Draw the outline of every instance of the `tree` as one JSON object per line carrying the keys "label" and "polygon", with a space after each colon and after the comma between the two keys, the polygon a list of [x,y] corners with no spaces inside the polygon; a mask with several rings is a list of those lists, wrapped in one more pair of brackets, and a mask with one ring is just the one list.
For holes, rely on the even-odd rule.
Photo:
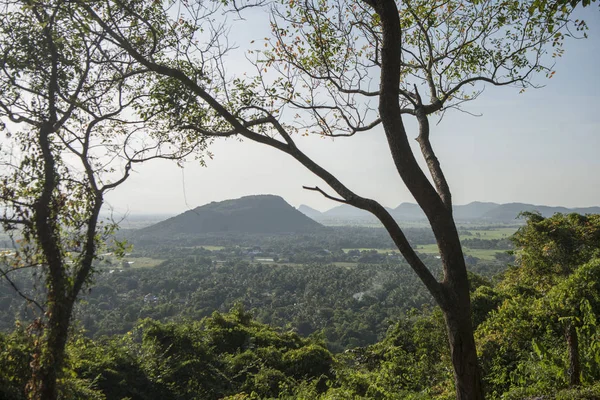
{"label": "tree", "polygon": [[560,319],[568,349],[569,367],[569,382],[572,386],[581,384],[581,371],[577,329],[583,324],[581,301],[597,302],[594,295],[596,280],[592,279],[595,273],[594,263],[586,264],[600,255],[600,215],[556,214],[548,219],[534,213],[523,213],[528,222],[516,232],[512,239],[519,250],[516,267],[508,271],[503,286],[514,294],[524,293],[533,298],[543,298],[542,310],[549,312]]}
{"label": "tree", "polygon": [[[516,264],[508,269],[489,297],[495,305],[496,311],[488,315],[476,332],[486,374],[485,379],[491,392],[498,394],[513,391],[522,397],[556,392],[566,386],[576,386],[596,381],[599,375],[598,347],[595,343],[598,333],[596,319],[599,310],[598,283],[600,244],[600,220],[599,215],[557,214],[547,219],[536,213],[524,213],[527,221],[512,238],[516,248]],[[481,300],[474,297],[474,306]]]}
{"label": "tree", "polygon": [[[190,143],[168,134],[152,116],[137,117],[140,106],[144,101],[142,73],[132,64],[122,60],[101,31],[92,29],[91,22],[81,18],[69,2],[57,1],[2,1],[0,36],[0,126],[6,134],[2,143],[0,187],[0,221],[14,241],[13,254],[4,254],[0,262],[0,277],[8,280],[18,293],[39,309],[39,316],[29,328],[37,337],[37,347],[31,362],[32,372],[27,388],[30,398],[52,400],[57,398],[59,389],[57,385],[64,365],[64,353],[74,305],[83,289],[90,286],[98,250],[113,233],[115,224],[100,217],[105,193],[116,188],[128,178],[134,164],[155,158],[178,159],[204,144],[203,140]],[[30,267],[44,279],[43,301],[23,292],[9,279],[12,272]],[[115,251],[119,251],[119,244],[115,242]]]}
{"label": "tree", "polygon": [[[303,2],[291,1],[271,5],[272,38],[265,42],[265,50],[251,50],[257,73],[251,77],[227,77],[222,56],[230,49],[226,40],[226,20],[215,17],[221,6],[226,13],[242,15],[247,9],[262,4],[249,2],[200,3],[174,2],[166,5],[156,2],[149,8],[146,2],[106,1],[103,6],[80,4],[132,61],[154,73],[150,112],[161,113],[172,129],[187,133],[191,138],[238,137],[261,143],[288,154],[324,181],[337,194],[333,195],[318,187],[305,187],[335,201],[369,211],[381,221],[396,245],[442,309],[447,329],[458,399],[481,399],[483,395],[470,315],[469,288],[464,258],[452,213],[451,193],[439,161],[431,144],[429,119],[480,96],[484,84],[530,87],[532,77],[540,73],[552,76],[552,58],[561,55],[565,29],[569,26],[571,7],[543,8],[532,2],[506,1],[444,1],[345,0],[321,1],[308,0]],[[298,133],[336,137],[365,132],[379,126],[384,130],[397,172],[427,216],[436,238],[443,266],[443,277],[438,281],[411,247],[399,225],[379,202],[357,194],[297,147]],[[405,121],[414,117],[419,127],[417,138],[431,181],[419,165],[409,143]]]}
{"label": "tree", "polygon": [[[546,297],[541,300],[547,315],[561,326],[566,343],[568,364],[566,374],[570,386],[578,386],[582,384],[582,378],[591,376],[592,380],[598,379],[598,370],[600,366],[597,361],[600,354],[599,344],[594,339],[598,333],[596,321],[596,316],[600,308],[600,259],[594,258],[589,262],[582,265],[578,268],[568,277],[551,289]],[[592,356],[583,361],[581,349],[585,349],[582,353],[591,353]],[[582,339],[588,339],[585,344],[581,344]]]}

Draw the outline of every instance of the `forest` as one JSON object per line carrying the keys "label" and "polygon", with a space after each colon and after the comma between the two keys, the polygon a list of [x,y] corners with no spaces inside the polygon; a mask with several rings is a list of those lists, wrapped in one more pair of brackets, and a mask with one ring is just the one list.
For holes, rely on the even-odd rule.
{"label": "forest", "polygon": [[[299,263],[251,261],[240,248],[211,245],[174,247],[167,253],[164,246],[141,245],[124,260],[143,260],[160,255],[167,260],[147,266],[117,262],[99,262],[93,288],[78,303],[67,349],[67,374],[61,388],[62,398],[133,399],[213,399],[278,398],[331,399],[446,399],[454,396],[443,318],[434,301],[403,260],[364,257],[379,252],[364,249],[365,244],[388,246],[376,229],[354,227],[345,233],[356,238],[359,231],[372,232],[346,254],[364,254],[362,258],[340,262],[326,260]],[[478,273],[469,272],[473,323],[489,399],[523,399],[543,395],[557,399],[594,399],[600,397],[600,330],[596,320],[600,303],[600,217],[557,214],[550,218],[528,213],[526,221],[509,240],[518,249],[510,266],[496,259],[478,261]],[[36,312],[3,281],[2,290],[1,399],[23,399],[29,359],[36,344],[27,323]],[[315,243],[277,236],[259,238],[251,249],[261,248],[265,254],[293,244],[307,252],[318,248]],[[24,270],[21,277],[12,281],[35,296],[35,281]],[[333,249],[349,245],[340,233],[323,245]],[[434,274],[441,274],[440,258],[423,254]],[[413,236],[426,243],[433,240],[424,228]],[[466,246],[473,240],[469,231],[463,231]],[[498,246],[498,239],[478,239],[491,242],[490,247]]]}
{"label": "forest", "polygon": [[[161,321],[197,320],[211,315],[213,311],[226,312],[238,303],[253,313],[256,321],[278,327],[293,329],[305,337],[316,332],[325,335],[328,348],[335,353],[354,347],[370,345],[381,339],[394,319],[406,312],[433,306],[432,299],[398,253],[390,249],[391,244],[383,229],[352,227],[332,227],[335,233],[290,235],[216,234],[188,237],[181,240],[150,242],[143,236],[130,253],[121,259],[109,256],[98,262],[94,285],[83,298],[75,313],[86,336],[93,338],[125,333],[133,328],[139,319],[152,318]],[[5,331],[11,331],[16,316],[22,320],[32,319],[35,314],[6,282],[3,287],[3,311],[0,317],[0,327]],[[513,258],[508,252],[511,246],[501,247],[494,256],[484,259],[471,258],[471,269],[481,281],[491,280],[507,263],[497,258]],[[436,242],[428,228],[414,228],[407,231],[414,246],[430,246]],[[13,274],[12,280],[27,296],[36,297],[35,283],[27,272],[20,275]],[[421,255],[435,275],[441,273],[440,259],[426,253]],[[470,242],[471,231],[465,230],[465,248]],[[478,239],[494,243],[506,239]]]}
{"label": "forest", "polygon": [[[286,1],[0,0],[0,219],[3,243],[0,255],[0,398],[9,400],[106,399],[228,399],[265,398],[344,399],[594,399],[599,397],[600,340],[597,327],[600,224],[597,214],[559,213],[551,216],[519,208],[522,202],[483,211],[496,203],[476,203],[479,216],[498,222],[525,210],[512,232],[489,237],[457,223],[459,213],[451,188],[456,175],[447,173],[440,140],[445,115],[459,111],[486,94],[486,88],[539,89],[552,77],[569,41],[586,39],[588,27],[577,12],[595,1],[501,0],[324,0]],[[308,173],[312,183],[297,183],[299,190],[369,216],[369,227],[326,227],[300,213],[278,196],[257,195],[205,205],[139,230],[119,233],[119,219],[111,212],[109,198],[129,184],[144,165],[161,162],[181,167],[189,163],[210,168],[214,146],[233,142],[274,152]],[[383,152],[355,165],[386,167],[361,178],[377,185],[379,177],[393,175],[392,186],[380,185],[379,194],[401,188],[412,201],[394,209],[339,170],[337,154],[325,157],[308,144],[311,138],[356,141],[366,136],[381,143]],[[422,221],[423,230],[398,217],[406,207]],[[449,123],[457,136],[470,119]],[[240,47],[233,39],[242,32],[251,42]],[[231,165],[241,172],[246,166],[232,159]],[[285,171],[274,161],[267,169]]]}

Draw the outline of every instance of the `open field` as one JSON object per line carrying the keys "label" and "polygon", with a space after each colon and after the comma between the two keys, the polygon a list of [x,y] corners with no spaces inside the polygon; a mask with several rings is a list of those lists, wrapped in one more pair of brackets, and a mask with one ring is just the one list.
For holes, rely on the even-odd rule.
{"label": "open field", "polygon": [[154,267],[160,264],[166,260],[162,259],[157,259],[146,257],[126,257],[124,260],[134,263],[129,265],[131,266],[129,267],[136,268],[145,268]]}
{"label": "open field", "polygon": [[204,248],[205,250],[212,251],[217,251],[221,250],[225,248],[225,246],[217,246],[207,245],[204,245],[200,246],[196,246],[199,248]]}
{"label": "open field", "polygon": [[[488,230],[484,229],[461,229],[462,232],[458,232],[461,234],[461,239],[469,238],[490,239],[503,239],[509,237],[517,231],[518,227],[502,227],[500,228],[493,228]],[[463,235],[465,230],[471,233],[471,235]]]}
{"label": "open field", "polygon": [[102,268],[123,268],[124,262],[128,262],[129,268],[149,268],[154,267],[160,264],[166,260],[147,257],[136,257],[126,256],[121,259],[119,259],[111,255],[106,255],[102,257],[104,261],[100,266]]}
{"label": "open field", "polygon": [[[465,255],[469,255],[484,260],[494,260],[494,254],[502,251],[494,249],[470,249],[466,247],[463,247],[463,251]],[[431,244],[427,245],[421,245],[417,246],[416,251],[421,253],[428,254],[432,254],[439,255],[439,251],[436,244]]]}
{"label": "open field", "polygon": [[[306,263],[301,263],[279,262],[273,262],[271,263],[262,263],[265,265],[293,267],[303,267],[307,265]],[[325,265],[334,265],[340,267],[349,268],[353,268],[355,267],[359,264],[355,262],[331,262],[333,263],[322,264]],[[256,264],[258,263],[253,263]]]}
{"label": "open field", "polygon": [[[469,229],[464,226],[460,228],[460,235],[461,239],[475,239],[489,240],[506,239],[516,232],[518,228],[514,226],[510,227],[492,227],[488,229],[480,226]],[[491,249],[472,249],[467,247],[463,247],[464,254],[484,260],[495,260],[494,254],[503,252],[503,250]],[[439,252],[436,244],[429,244],[425,245],[418,245],[416,249],[420,253],[438,255]],[[398,250],[390,248],[388,249],[361,248],[353,249],[349,248],[345,248],[342,250],[346,253],[351,250],[368,251],[374,250],[379,253],[386,254],[393,252],[398,252]],[[467,232],[471,234],[464,234]]]}
{"label": "open field", "polygon": [[377,253],[384,254],[392,253],[394,252],[399,253],[398,249],[396,248],[383,249],[367,248],[343,248],[342,250],[346,253],[347,253],[352,250],[367,251],[376,251]]}
{"label": "open field", "polygon": [[197,245],[195,246],[182,246],[182,248],[189,249],[198,249],[202,248],[209,251],[218,251],[226,248],[226,246],[205,245]]}

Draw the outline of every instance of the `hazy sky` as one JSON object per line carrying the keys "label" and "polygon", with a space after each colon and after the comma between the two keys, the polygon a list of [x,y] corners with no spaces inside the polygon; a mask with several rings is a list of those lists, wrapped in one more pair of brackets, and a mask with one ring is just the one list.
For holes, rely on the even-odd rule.
{"label": "hazy sky", "polygon": [[[455,204],[465,204],[472,201],[521,202],[572,207],[600,205],[600,12],[596,5],[580,12],[590,27],[588,40],[573,40],[566,42],[566,54],[557,61],[555,77],[549,80],[539,79],[546,87],[519,94],[517,88],[488,86],[480,98],[465,107],[471,112],[484,114],[479,118],[455,111],[448,112],[439,126],[432,125],[432,141],[450,184]],[[254,194],[277,194],[295,206],[306,204],[323,211],[337,205],[316,193],[303,190],[302,185],[326,187],[323,183],[290,157],[249,141],[221,140],[210,149],[216,156],[204,168],[191,161],[182,169],[169,162],[159,161],[137,166],[131,179],[108,196],[108,203],[118,212],[175,214],[205,203]],[[414,201],[395,171],[381,128],[352,137],[333,140],[314,137],[297,139],[301,148],[336,175],[356,193],[381,201],[384,205],[394,207],[401,203]],[[235,41],[241,46],[245,45],[243,39]],[[416,137],[414,126],[408,126]]]}

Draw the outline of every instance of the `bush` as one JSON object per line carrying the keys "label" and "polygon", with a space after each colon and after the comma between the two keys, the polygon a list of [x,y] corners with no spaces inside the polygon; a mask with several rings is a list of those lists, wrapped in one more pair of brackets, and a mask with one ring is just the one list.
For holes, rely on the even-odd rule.
{"label": "bush", "polygon": [[330,352],[322,347],[314,344],[311,344],[302,348],[286,352],[283,357],[283,360],[286,365],[286,371],[291,375],[297,378],[315,378],[322,375],[329,376],[331,373],[331,369],[333,360]]}

